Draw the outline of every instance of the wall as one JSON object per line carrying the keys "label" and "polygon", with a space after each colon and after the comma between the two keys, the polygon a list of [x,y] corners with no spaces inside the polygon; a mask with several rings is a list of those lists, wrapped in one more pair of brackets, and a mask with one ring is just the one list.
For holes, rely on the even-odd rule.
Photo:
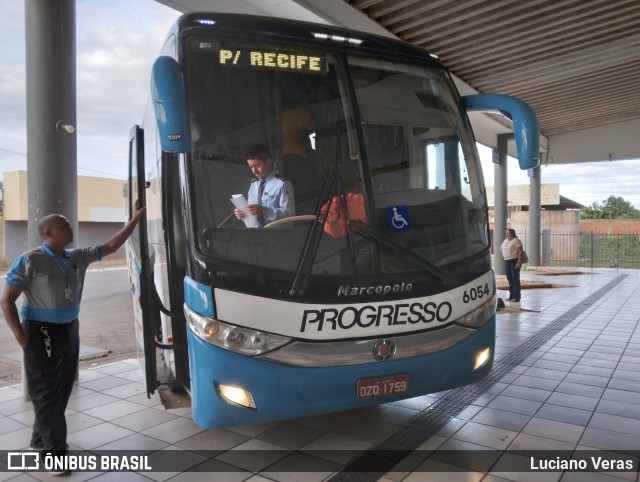
{"label": "wall", "polygon": [[[541,258],[543,266],[547,260],[574,259],[579,259],[580,238],[578,235],[580,231],[580,211],[563,211],[549,210],[541,212],[541,230],[543,234],[541,245]],[[525,250],[528,250],[529,212],[527,211],[511,212],[510,225],[522,240]],[[570,236],[557,236],[545,237],[544,232],[564,233]]]}
{"label": "wall", "polygon": [[[85,247],[100,244],[105,242],[118,230],[122,228],[124,222],[114,223],[97,223],[79,222],[79,233],[74,234],[75,241],[72,246],[79,247]],[[9,264],[18,256],[27,250],[27,221],[7,221],[4,223],[5,237],[5,248],[4,255],[2,260],[4,264]],[[110,259],[125,259],[125,250],[123,246],[115,253],[108,257]]]}
{"label": "wall", "polygon": [[[110,179],[87,176],[78,176],[78,218],[79,222],[78,231],[75,235],[75,241],[74,246],[88,246],[102,243],[109,239],[115,232],[123,226],[126,216],[123,192],[125,180]],[[27,171],[11,171],[4,173],[4,244],[0,257],[5,263],[9,263],[17,256],[26,251],[27,247],[27,226],[28,212]],[[122,247],[118,252],[113,254],[111,258],[124,257],[124,251]]]}
{"label": "wall", "polygon": [[[125,216],[123,191],[125,184],[124,180],[102,178],[89,176],[78,176],[78,220],[90,222],[124,222]],[[26,221],[28,217],[28,194],[27,171],[11,171],[4,173],[4,215],[6,221]]]}
{"label": "wall", "polygon": [[[584,233],[609,234],[636,234],[640,233],[640,220],[580,219],[580,211],[553,211],[542,211],[541,216],[541,230],[549,230],[555,232],[573,233],[578,232]],[[526,232],[529,228],[529,211],[517,211],[511,213],[510,222],[510,226],[518,232]]]}
{"label": "wall", "polygon": [[3,195],[4,211],[4,217],[5,221],[11,221],[24,220],[28,219],[27,175],[27,171],[12,171],[4,173],[4,191]]}
{"label": "wall", "polygon": [[78,176],[78,217],[79,221],[101,222],[118,222],[123,223],[125,219],[124,199],[123,192],[125,182],[120,180],[83,176]]}
{"label": "wall", "polygon": [[611,220],[607,219],[585,219],[580,221],[580,231],[585,233],[608,234],[615,234],[640,233],[640,220],[619,220],[615,219]]}
{"label": "wall", "polygon": [[[541,230],[546,230],[568,232],[580,232],[580,211],[562,211],[550,210],[541,212]],[[518,232],[524,232],[529,230],[529,211],[511,212],[510,226]]]}
{"label": "wall", "polygon": [[10,264],[15,257],[27,250],[27,221],[4,221],[4,227],[5,241],[3,259],[6,264]]}
{"label": "wall", "polygon": [[4,239],[4,230],[5,232],[4,223],[4,216],[0,216],[0,264],[2,264],[6,262],[3,258],[2,253],[4,253],[4,248],[5,244]]}

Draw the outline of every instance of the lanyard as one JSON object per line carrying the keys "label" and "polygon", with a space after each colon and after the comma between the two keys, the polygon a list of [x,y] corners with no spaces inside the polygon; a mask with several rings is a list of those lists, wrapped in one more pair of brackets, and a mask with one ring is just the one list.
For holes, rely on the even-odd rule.
{"label": "lanyard", "polygon": [[65,279],[66,287],[69,288],[69,269],[65,262],[63,257],[62,260],[49,246],[44,243],[43,242],[42,247],[47,254],[52,258],[62,273]]}

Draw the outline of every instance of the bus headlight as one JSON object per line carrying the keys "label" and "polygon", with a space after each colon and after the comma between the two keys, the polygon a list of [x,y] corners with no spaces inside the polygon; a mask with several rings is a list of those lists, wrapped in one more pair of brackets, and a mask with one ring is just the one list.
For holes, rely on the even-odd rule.
{"label": "bus headlight", "polygon": [[213,338],[220,330],[220,324],[215,321],[211,321],[207,323],[203,326],[202,332],[203,336],[207,339]]}
{"label": "bus headlight", "polygon": [[236,326],[218,321],[201,315],[192,310],[185,304],[184,311],[186,319],[193,331],[198,337],[207,342],[217,346],[247,355],[257,355],[271,351],[284,345],[290,341],[290,338],[265,332]]}
{"label": "bus headlight", "polygon": [[242,347],[246,341],[246,337],[242,330],[234,327],[229,329],[225,330],[225,344],[232,349]]}
{"label": "bus headlight", "polygon": [[455,323],[464,326],[472,328],[477,328],[481,326],[493,316],[496,310],[497,296],[493,295],[484,303],[477,308],[456,320]]}

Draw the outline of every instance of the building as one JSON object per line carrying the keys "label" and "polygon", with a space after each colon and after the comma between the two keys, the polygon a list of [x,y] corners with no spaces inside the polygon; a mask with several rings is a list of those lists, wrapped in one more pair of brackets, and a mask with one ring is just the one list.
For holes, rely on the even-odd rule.
{"label": "building", "polygon": [[[559,194],[559,183],[541,184],[541,215],[540,226],[542,237],[541,249],[542,259],[542,264],[548,264],[553,254],[561,252],[568,256],[572,256],[577,260],[579,253],[579,234],[581,230],[580,212],[584,206]],[[508,186],[507,197],[507,226],[515,229],[524,244],[526,250],[528,246],[530,185],[525,185]],[[492,187],[487,187],[487,198],[489,209],[489,215],[491,226],[493,226],[494,191]],[[570,243],[549,236],[551,231],[572,234],[576,235]],[[563,245],[554,245],[561,242]]]}
{"label": "building", "polygon": [[[584,206],[559,194],[559,183],[541,184],[541,230],[568,231],[580,232],[580,212]],[[528,213],[529,209],[530,189],[529,185],[508,186],[507,199],[508,203],[507,208],[508,212],[507,223],[517,231],[527,231],[529,227],[529,218]],[[490,222],[493,223],[494,198],[494,187],[487,187],[487,198]]]}
{"label": "building", "polygon": [[[123,194],[126,182],[122,180],[85,176],[78,176],[78,231],[75,235],[75,246],[89,246],[104,242],[115,232],[121,228],[126,218],[125,204]],[[0,224],[1,249],[0,256],[4,263],[9,262],[27,249],[28,196],[27,187],[27,171],[4,172],[3,191],[3,215]],[[123,247],[118,252],[111,256],[124,258],[125,254]]]}

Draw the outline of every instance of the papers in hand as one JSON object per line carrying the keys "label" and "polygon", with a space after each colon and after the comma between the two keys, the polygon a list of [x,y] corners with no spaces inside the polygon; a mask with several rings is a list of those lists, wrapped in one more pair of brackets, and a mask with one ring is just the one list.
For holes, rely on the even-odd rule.
{"label": "papers in hand", "polygon": [[246,199],[243,194],[233,194],[230,200],[234,205],[238,209],[243,212],[244,215],[243,220],[247,228],[259,227],[258,217],[255,215],[247,213],[247,208],[248,204]]}

